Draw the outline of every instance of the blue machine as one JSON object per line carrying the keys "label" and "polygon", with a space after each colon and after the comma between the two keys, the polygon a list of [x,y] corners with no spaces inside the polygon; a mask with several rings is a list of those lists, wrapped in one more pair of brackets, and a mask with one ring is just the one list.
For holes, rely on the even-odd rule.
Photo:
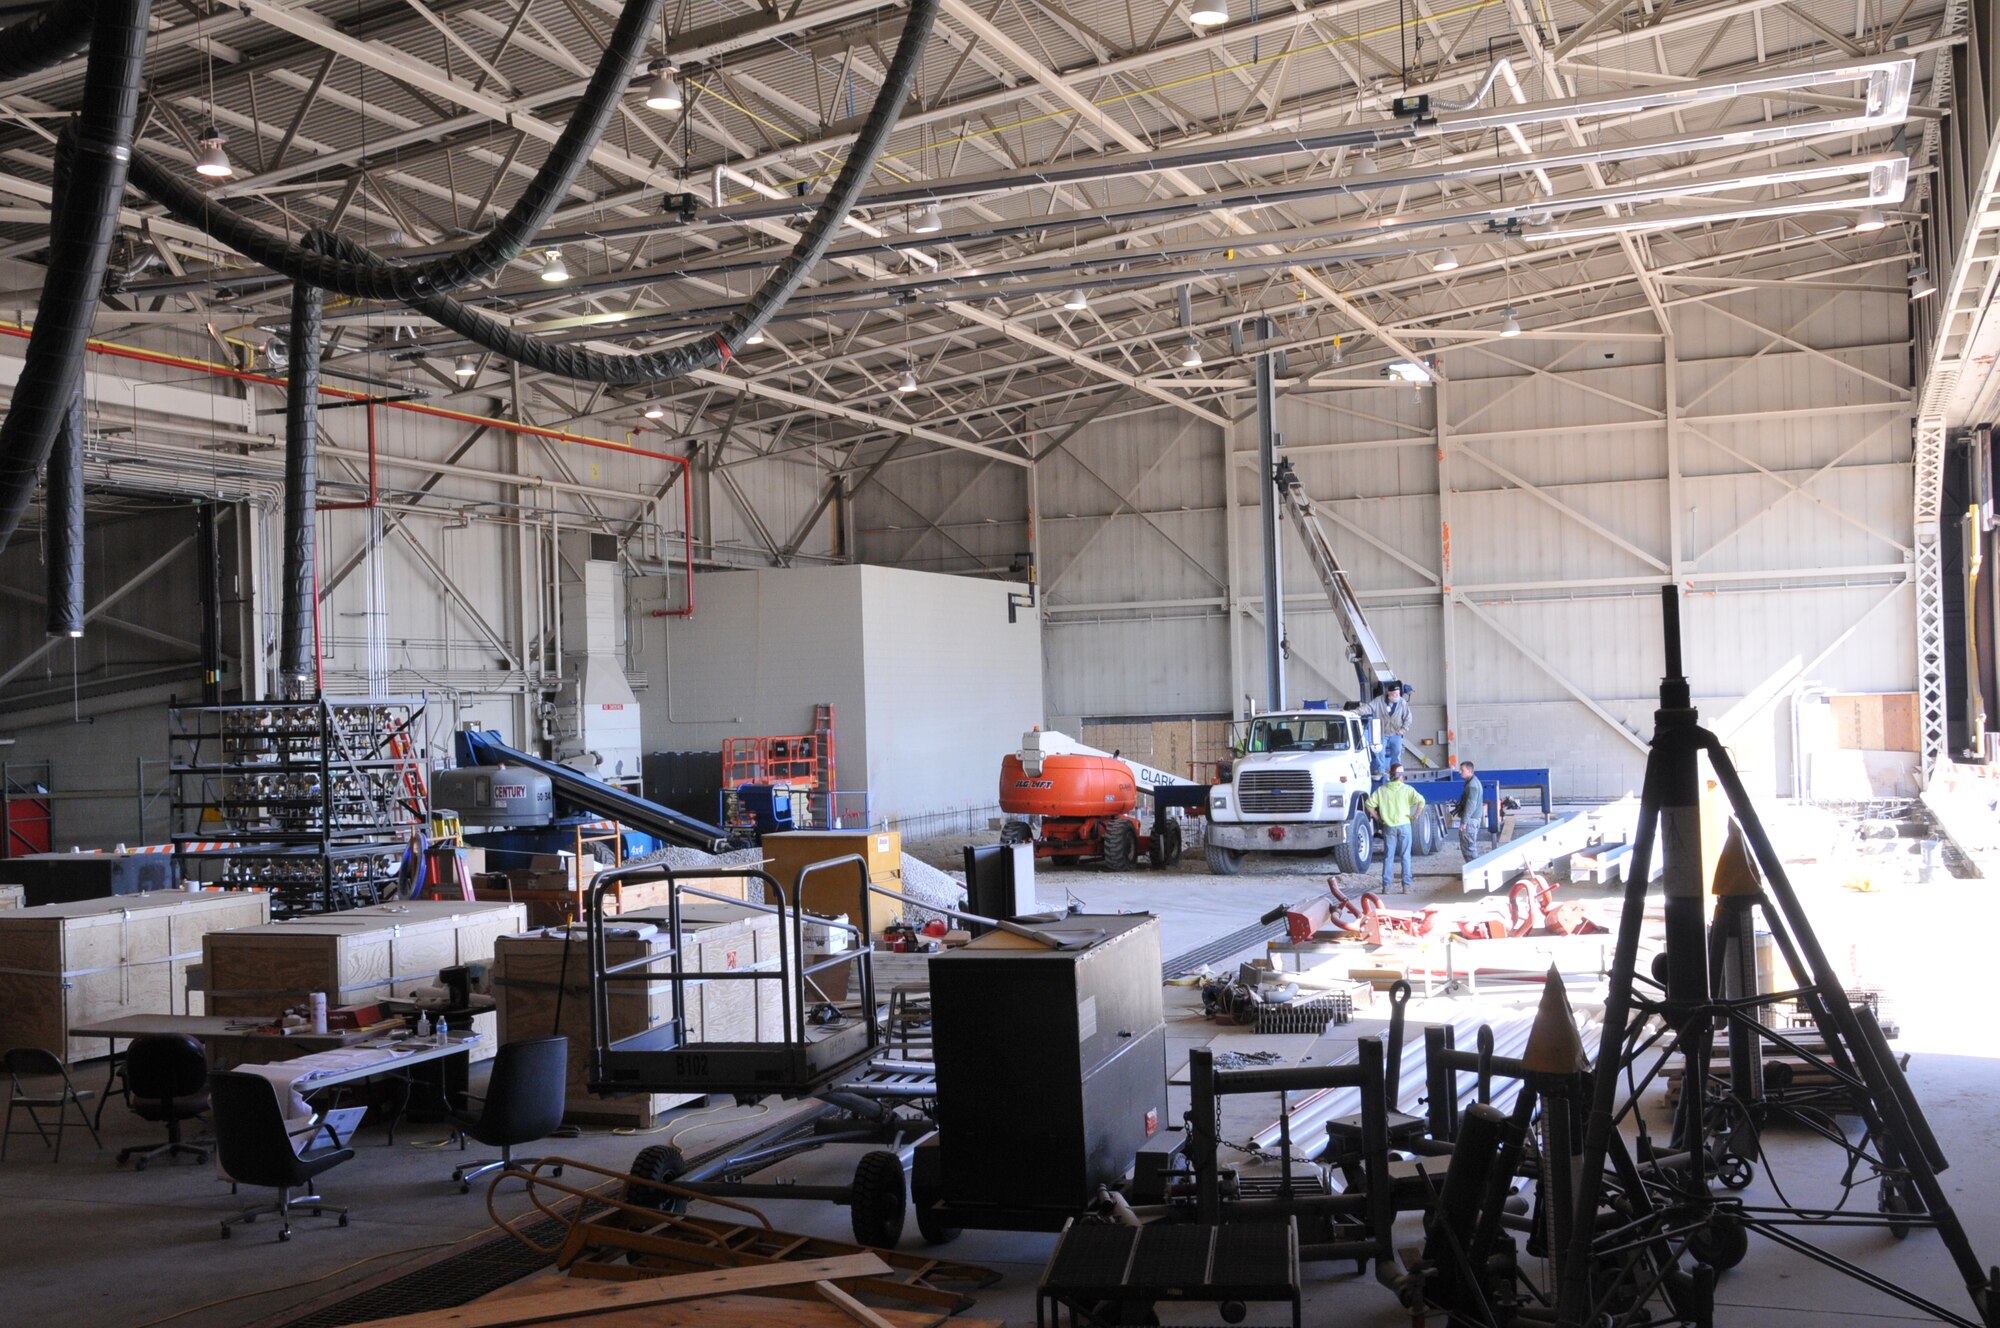
{"label": "blue machine", "polygon": [[[1508,769],[1478,769],[1478,774],[1484,785],[1487,829],[1497,834],[1499,829],[1499,802],[1510,793],[1535,792],[1544,816],[1552,814],[1553,803],[1550,771],[1546,768],[1512,768]],[[1428,804],[1455,804],[1463,788],[1463,779],[1455,769],[1433,770],[1425,769],[1411,770],[1405,765],[1405,782],[1418,790]]]}
{"label": "blue machine", "polygon": [[751,816],[758,836],[797,829],[790,786],[786,784],[767,784],[744,781],[735,791],[738,806]]}

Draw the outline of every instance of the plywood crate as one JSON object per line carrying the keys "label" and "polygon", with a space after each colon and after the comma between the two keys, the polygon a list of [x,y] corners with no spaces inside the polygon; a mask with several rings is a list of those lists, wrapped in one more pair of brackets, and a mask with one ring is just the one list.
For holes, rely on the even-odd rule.
{"label": "plywood crate", "polygon": [[16,910],[25,906],[25,887],[18,885],[0,885],[0,911]]}
{"label": "plywood crate", "polygon": [[[760,845],[769,858],[768,872],[791,893],[795,893],[799,872],[813,864],[855,854],[865,859],[871,884],[900,894],[902,890],[902,851],[899,831],[858,832],[799,831],[765,835]],[[851,871],[825,872],[808,882],[801,905],[806,912],[824,916],[853,915],[857,906],[857,885]],[[868,927],[876,935],[903,914],[899,901],[872,893],[869,898]]]}
{"label": "plywood crate", "polygon": [[269,922],[269,896],[265,893],[162,891],[0,911],[0,1047],[41,1047],[66,1060],[105,1053],[105,1040],[70,1038],[70,1028],[136,1014],[187,1014],[186,971],[201,960],[206,936],[217,931]]}
{"label": "plywood crate", "polygon": [[[528,925],[535,928],[564,926],[584,915],[589,897],[570,888],[548,889],[525,888],[498,872],[475,878],[475,897],[483,902],[520,902],[528,908]],[[606,915],[667,906],[671,884],[663,880],[622,882],[606,897]],[[747,899],[750,883],[747,877],[735,876],[690,882],[689,886],[735,899]]]}
{"label": "plywood crate", "polygon": [[[493,958],[496,938],[524,929],[525,905],[452,901],[407,901],[210,934],[205,949],[208,1012],[218,1015],[268,1015],[308,1001],[313,992],[326,992],[331,1005],[351,1004],[408,994],[414,987],[435,984],[440,969]],[[472,1030],[485,1038],[472,1055],[478,1061],[492,1056],[498,1022],[489,1014],[473,1018]]]}

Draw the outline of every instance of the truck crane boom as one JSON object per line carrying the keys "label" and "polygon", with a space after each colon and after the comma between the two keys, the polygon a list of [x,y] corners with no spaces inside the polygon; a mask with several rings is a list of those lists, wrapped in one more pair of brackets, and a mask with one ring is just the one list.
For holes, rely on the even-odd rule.
{"label": "truck crane boom", "polygon": [[1377,695],[1382,688],[1399,681],[1395,671],[1368,622],[1344,571],[1340,566],[1311,499],[1307,495],[1288,460],[1278,461],[1273,480],[1281,505],[1301,539],[1348,644],[1348,654],[1359,681],[1361,701]]}

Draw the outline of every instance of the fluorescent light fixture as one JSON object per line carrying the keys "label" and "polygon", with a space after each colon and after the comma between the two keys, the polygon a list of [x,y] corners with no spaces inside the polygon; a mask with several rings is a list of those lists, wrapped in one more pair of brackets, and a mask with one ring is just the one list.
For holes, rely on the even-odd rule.
{"label": "fluorescent light fixture", "polygon": [[674,66],[668,60],[656,60],[651,67],[654,77],[645,94],[644,103],[649,109],[665,112],[679,111],[684,107],[685,100],[676,76]]}
{"label": "fluorescent light fixture", "polygon": [[1202,29],[1225,25],[1230,19],[1226,0],[1190,0],[1188,20],[1192,25]]}
{"label": "fluorescent light fixture", "polygon": [[75,630],[70,630],[67,634],[70,639],[79,639],[84,636],[84,632],[79,629]]}
{"label": "fluorescent light fixture", "polygon": [[1202,366],[1203,360],[1201,349],[1198,341],[1190,335],[1184,343],[1183,351],[1180,363],[1182,368],[1198,368]]}
{"label": "fluorescent light fixture", "polygon": [[1522,329],[1514,309],[1510,306],[1505,311],[1503,321],[1500,328],[1500,335],[1504,338],[1513,338],[1521,335]]}
{"label": "fluorescent light fixture", "polygon": [[1454,251],[1446,249],[1434,257],[1431,265],[1434,272],[1446,272],[1455,270],[1461,265]]}
{"label": "fluorescent light fixture", "polygon": [[1410,360],[1396,360],[1389,363],[1384,371],[1386,378],[1414,385],[1430,384],[1433,380],[1433,374],[1424,364]]}
{"label": "fluorescent light fixture", "polygon": [[1861,211],[1852,227],[1855,233],[1872,233],[1884,229],[1888,223],[1885,216],[1879,209],[1867,208]]}
{"label": "fluorescent light fixture", "polygon": [[455,377],[462,382],[470,381],[477,375],[477,363],[474,357],[470,355],[459,356],[454,365],[453,372]]}
{"label": "fluorescent light fixture", "polygon": [[745,340],[744,345],[754,346],[765,344],[766,338],[763,329],[759,327],[749,333]]}
{"label": "fluorescent light fixture", "polygon": [[1921,299],[1935,294],[1938,288],[1935,280],[1930,277],[1927,265],[1919,264],[1911,267],[1908,273],[1911,300]]}
{"label": "fluorescent light fixture", "polygon": [[1076,289],[1071,291],[1064,302],[1063,308],[1070,311],[1082,311],[1088,307],[1088,293],[1082,289]]}
{"label": "fluorescent light fixture", "polygon": [[666,409],[662,403],[656,401],[648,404],[644,412],[644,417],[649,420],[657,420],[663,418],[666,414]]}
{"label": "fluorescent light fixture", "polygon": [[906,394],[914,393],[920,390],[920,385],[913,367],[908,367],[905,371],[897,385],[896,389],[899,393]]}
{"label": "fluorescent light fixture", "polygon": [[197,174],[205,178],[214,180],[229,179],[235,172],[226,151],[227,138],[217,126],[209,125],[198,140],[199,153],[194,168]]}
{"label": "fluorescent light fixture", "polygon": [[552,248],[545,252],[543,269],[540,275],[545,282],[558,283],[567,281],[570,277],[561,250]]}
{"label": "fluorescent light fixture", "polygon": [[937,206],[933,204],[925,207],[918,212],[909,229],[912,233],[923,234],[931,234],[942,230],[941,216]]}

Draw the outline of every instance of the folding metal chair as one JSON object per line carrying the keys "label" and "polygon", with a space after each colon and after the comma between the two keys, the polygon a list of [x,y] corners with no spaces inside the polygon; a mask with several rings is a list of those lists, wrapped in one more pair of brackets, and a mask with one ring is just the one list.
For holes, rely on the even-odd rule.
{"label": "folding metal chair", "polygon": [[[76,1089],[63,1060],[43,1048],[14,1048],[0,1055],[0,1068],[4,1068],[11,1080],[4,1130],[0,1130],[0,1161],[5,1159],[8,1142],[17,1132],[11,1128],[16,1108],[25,1111],[45,1145],[50,1142],[47,1126],[55,1126],[54,1159],[59,1162],[63,1136],[66,1130],[68,1108],[74,1103],[80,1121],[101,1150],[102,1144],[96,1128],[83,1104],[95,1091]],[[47,1076],[59,1077],[62,1087],[59,1094],[29,1092],[23,1080]],[[53,1108],[58,1113],[53,1121],[45,1121],[38,1112]]]}

